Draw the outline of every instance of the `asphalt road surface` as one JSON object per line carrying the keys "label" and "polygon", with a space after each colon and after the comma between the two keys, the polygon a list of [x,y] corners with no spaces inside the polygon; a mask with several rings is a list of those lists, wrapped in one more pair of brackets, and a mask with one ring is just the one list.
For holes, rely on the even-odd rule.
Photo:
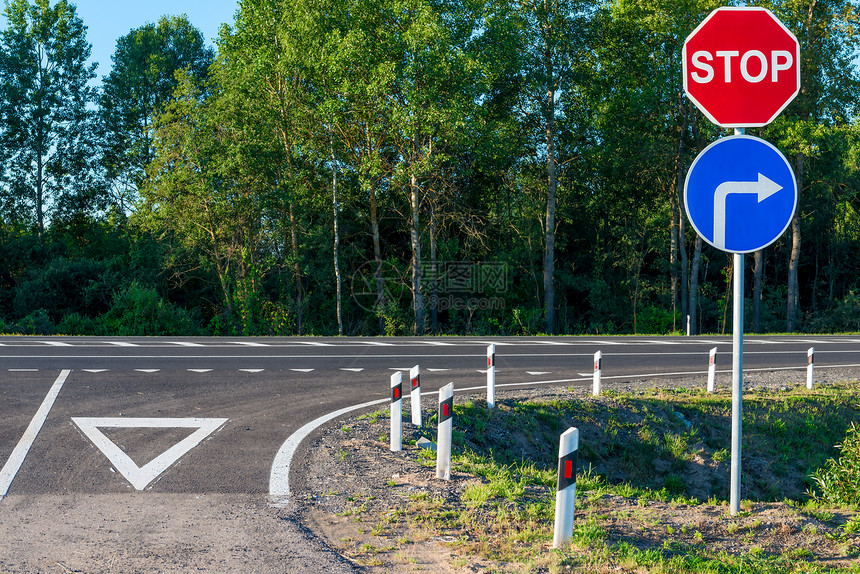
{"label": "asphalt road surface", "polygon": [[[718,384],[728,384],[731,361],[730,337],[384,338],[154,338],[0,337],[0,571],[51,571],[50,564],[86,571],[182,570],[201,566],[217,572],[257,565],[248,571],[350,571],[349,566],[303,531],[291,517],[301,493],[290,491],[292,502],[283,497],[291,485],[301,484],[302,439],[332,416],[371,401],[387,402],[391,374],[420,364],[422,391],[434,392],[452,380],[459,391],[484,387],[488,344],[495,343],[498,393],[515,386],[550,385],[591,385],[594,352],[601,350],[604,389],[621,380],[705,376],[709,348],[718,347]],[[808,349],[814,346],[816,372],[836,367],[860,372],[860,337],[745,337],[744,372],[788,369],[804,380]]]}

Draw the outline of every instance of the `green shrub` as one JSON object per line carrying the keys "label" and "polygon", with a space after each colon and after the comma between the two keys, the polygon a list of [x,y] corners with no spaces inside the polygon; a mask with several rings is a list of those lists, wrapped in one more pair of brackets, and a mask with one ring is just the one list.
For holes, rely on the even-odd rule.
{"label": "green shrub", "polygon": [[103,317],[105,333],[118,336],[191,335],[197,332],[195,323],[188,311],[162,299],[154,288],[143,286],[134,281],[124,290],[115,295],[111,309]]}
{"label": "green shrub", "polygon": [[820,490],[820,494],[813,494],[814,498],[833,505],[839,505],[856,506],[860,505],[860,429],[853,421],[842,444],[835,447],[842,452],[838,460],[834,458],[826,460],[824,467],[813,473],[812,477]]}
{"label": "green shrub", "polygon": [[26,335],[50,335],[54,333],[54,325],[45,309],[39,309],[30,313],[14,325],[9,328],[9,332]]}
{"label": "green shrub", "polygon": [[99,318],[93,318],[84,316],[78,313],[71,313],[64,316],[57,327],[57,333],[64,335],[90,336],[103,334],[104,329],[102,320]]}
{"label": "green shrub", "polygon": [[39,309],[44,310],[53,322],[59,322],[67,313],[76,313],[92,317],[104,313],[109,309],[112,293],[117,287],[118,279],[115,273],[109,270],[106,263],[85,258],[79,259],[70,259],[60,258],[52,261],[43,269],[31,278],[18,284],[15,290],[13,306],[18,316],[25,316]]}

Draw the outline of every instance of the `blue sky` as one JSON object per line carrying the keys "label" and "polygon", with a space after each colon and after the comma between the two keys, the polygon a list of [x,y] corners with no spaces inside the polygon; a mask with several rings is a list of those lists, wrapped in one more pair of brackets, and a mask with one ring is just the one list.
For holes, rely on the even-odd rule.
{"label": "blue sky", "polygon": [[80,0],[71,2],[77,7],[78,14],[88,28],[87,38],[92,46],[92,60],[99,62],[98,79],[109,73],[117,39],[126,34],[131,30],[150,22],[157,22],[161,15],[175,15],[186,14],[190,22],[202,32],[208,45],[213,45],[222,23],[232,24],[239,0]]}

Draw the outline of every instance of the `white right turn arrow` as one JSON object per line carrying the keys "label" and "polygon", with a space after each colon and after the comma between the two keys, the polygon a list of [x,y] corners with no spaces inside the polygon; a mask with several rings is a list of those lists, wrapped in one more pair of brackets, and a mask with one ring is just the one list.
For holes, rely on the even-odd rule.
{"label": "white right turn arrow", "polygon": [[726,236],[726,203],[728,195],[735,194],[756,194],[759,203],[783,189],[784,188],[759,172],[757,181],[735,182],[724,182],[717,187],[714,197],[714,245],[721,250],[725,250]]}

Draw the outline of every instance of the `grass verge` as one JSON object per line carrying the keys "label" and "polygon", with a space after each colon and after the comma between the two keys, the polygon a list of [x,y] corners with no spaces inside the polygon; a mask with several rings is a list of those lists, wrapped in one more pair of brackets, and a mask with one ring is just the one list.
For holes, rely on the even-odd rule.
{"label": "grass verge", "polygon": [[[860,384],[824,385],[811,392],[801,387],[745,393],[743,417],[742,513],[730,517],[726,500],[728,495],[731,397],[724,392],[715,394],[686,390],[657,390],[627,394],[610,393],[598,399],[561,398],[550,401],[499,401],[495,410],[471,401],[455,405],[454,469],[464,483],[455,500],[427,496],[403,498],[401,516],[405,524],[451,537],[451,544],[464,554],[481,556],[498,565],[499,571],[588,572],[745,572],[786,573],[842,571],[860,573],[860,521],[856,506],[839,506],[815,496],[816,483],[811,477],[839,454],[835,446],[844,440],[852,422],[860,419]],[[561,550],[551,550],[558,435],[572,425],[580,429],[580,466],[577,481],[576,524],[572,544]],[[429,467],[435,463],[435,453],[410,448],[404,456]]]}

